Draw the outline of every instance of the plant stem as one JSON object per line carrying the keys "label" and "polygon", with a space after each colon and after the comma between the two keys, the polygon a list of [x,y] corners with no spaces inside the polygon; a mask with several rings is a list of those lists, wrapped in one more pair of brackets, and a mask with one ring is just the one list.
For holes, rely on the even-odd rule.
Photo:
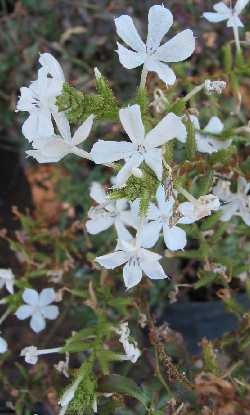
{"label": "plant stem", "polygon": [[187,102],[194,96],[204,89],[205,85],[205,82],[193,88],[183,99],[184,102]]}
{"label": "plant stem", "polygon": [[4,322],[11,312],[10,308],[9,310],[8,308],[5,313],[4,313],[0,319],[0,325]]}
{"label": "plant stem", "polygon": [[144,64],[141,75],[140,88],[140,89],[144,89],[146,85],[146,83],[148,71],[145,66]]}
{"label": "plant stem", "polygon": [[233,28],[234,36],[237,52],[240,52],[241,51],[240,40],[239,35],[239,31],[238,26],[235,26],[234,24]]}

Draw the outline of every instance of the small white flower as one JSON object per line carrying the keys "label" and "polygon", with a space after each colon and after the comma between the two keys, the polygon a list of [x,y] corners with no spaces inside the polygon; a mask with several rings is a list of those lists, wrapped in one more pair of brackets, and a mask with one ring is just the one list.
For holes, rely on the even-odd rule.
{"label": "small white flower", "polygon": [[128,326],[128,322],[123,322],[125,323],[121,323],[119,329],[117,329],[117,332],[120,336],[119,340],[121,344],[122,344],[126,355],[123,360],[128,360],[132,362],[132,363],[136,363],[136,362],[141,355],[141,351],[138,349],[138,345],[136,341],[129,340],[130,336],[130,330]]}
{"label": "small white flower", "polygon": [[134,287],[141,281],[143,272],[151,279],[165,279],[167,276],[159,262],[161,256],[144,248],[138,244],[138,240],[128,241],[130,242],[122,241],[118,242],[117,250],[113,253],[95,258],[98,263],[108,269],[113,269],[124,264],[123,271],[123,277],[125,285],[128,289]]}
{"label": "small white flower", "polygon": [[195,49],[195,39],[193,33],[190,29],[185,30],[179,33],[172,39],[161,45],[162,40],[173,24],[173,16],[171,12],[162,5],[154,5],[149,9],[148,20],[148,33],[146,45],[142,40],[137,31],[131,18],[127,15],[123,15],[115,19],[115,23],[118,35],[131,49],[126,48],[118,42],[118,53],[121,64],[128,69],[132,69],[142,65],[148,71],[153,71],[157,73],[160,79],[168,85],[173,85],[176,80],[175,74],[167,63],[184,61],[191,56]]}
{"label": "small white flower", "polygon": [[249,0],[238,0],[235,5],[233,9],[227,6],[222,2],[220,2],[216,3],[213,7],[215,11],[216,12],[209,12],[203,13],[203,16],[210,22],[219,22],[227,20],[227,27],[242,27],[244,26],[239,17],[239,16],[243,10],[249,2]]}
{"label": "small white flower", "polygon": [[23,320],[27,318],[31,317],[30,326],[34,332],[38,333],[46,328],[46,324],[45,319],[53,320],[57,318],[59,313],[58,307],[54,305],[50,305],[55,299],[55,293],[54,289],[50,288],[43,289],[40,294],[34,289],[26,288],[23,293],[23,299],[26,304],[19,307],[15,313],[18,319]]}
{"label": "small white flower", "polygon": [[238,182],[238,187],[236,193],[232,193],[230,189],[230,181],[219,180],[213,191],[225,204],[221,206],[222,214],[219,220],[225,221],[229,221],[232,217],[234,215],[240,216],[242,218],[246,225],[250,226],[250,197],[249,193],[250,189],[250,183],[246,181],[244,177],[239,177]]}
{"label": "small white flower", "polygon": [[76,131],[71,138],[70,126],[68,120],[64,116],[57,117],[57,126],[62,136],[57,135],[53,135],[49,138],[41,145],[41,143],[33,143],[34,150],[29,150],[25,153],[33,157],[40,163],[46,163],[57,162],[69,154],[74,154],[80,157],[89,159],[89,154],[77,146],[86,140],[90,133],[93,123],[94,116],[92,115],[87,118],[87,119]]}
{"label": "small white flower", "polygon": [[38,73],[38,79],[32,82],[30,86],[21,88],[21,95],[17,104],[17,111],[26,111],[30,114],[28,118],[23,124],[22,129],[23,134],[30,142],[35,141],[44,141],[55,133],[51,116],[58,117],[58,110],[55,104],[57,95],[58,97],[61,93],[65,79],[61,66],[53,56],[48,53],[40,54],[39,62],[42,66]]}
{"label": "small white flower", "polygon": [[152,169],[159,180],[161,180],[163,171],[162,162],[162,151],[159,147],[175,137],[182,142],[186,141],[187,132],[185,127],[180,118],[171,112],[166,116],[150,131],[146,134],[142,120],[140,106],[138,105],[133,105],[120,110],[119,115],[124,129],[132,142],[120,141],[121,142],[100,140],[92,146],[91,155],[94,162],[98,164],[105,164],[120,160],[125,160],[125,164],[121,169],[118,174],[115,182],[117,187],[121,187],[126,184],[127,180],[144,161]]}
{"label": "small white flower", "polygon": [[14,293],[14,289],[15,277],[11,269],[0,269],[0,289],[4,287],[5,286],[7,290],[10,294],[12,294]]}
{"label": "small white flower", "polygon": [[7,342],[6,342],[4,338],[0,336],[0,354],[2,354],[6,352],[8,348]]}
{"label": "small white flower", "polygon": [[226,82],[221,80],[213,81],[209,80],[205,80],[205,89],[209,95],[215,93],[220,95],[221,93],[222,95],[223,90],[226,88],[227,84]]}
{"label": "small white flower", "polygon": [[148,211],[147,218],[150,221],[144,225],[141,235],[141,239],[144,245],[144,246],[151,247],[155,245],[158,240],[160,236],[162,229],[165,243],[168,249],[174,251],[182,249],[186,246],[187,241],[186,236],[186,232],[176,225],[179,223],[183,223],[183,218],[179,218],[174,219],[174,210],[173,212],[175,201],[173,197],[170,197],[167,201],[165,193],[164,188],[161,184],[158,189],[156,194],[157,206],[155,204],[151,204]]}
{"label": "small white flower", "polygon": [[58,362],[58,363],[54,365],[55,369],[60,373],[61,373],[67,378],[69,378],[69,354],[70,353],[66,352],[66,356],[65,360],[62,360]]}
{"label": "small white flower", "polygon": [[24,357],[25,362],[29,364],[35,365],[38,361],[38,355],[39,357],[38,348],[34,346],[28,346],[21,350],[20,356]]}
{"label": "small white flower", "polygon": [[128,210],[128,203],[126,199],[122,199],[115,201],[110,200],[102,187],[98,182],[94,182],[91,187],[90,194],[91,198],[99,204],[96,206],[91,208],[88,213],[89,220],[86,222],[86,226],[87,230],[90,234],[97,234],[105,230],[114,225],[118,235],[118,238],[124,240],[130,240],[131,236],[125,226],[133,226],[134,222],[130,210]]}
{"label": "small white flower", "polygon": [[191,115],[190,118],[196,130],[195,137],[197,146],[197,150],[202,153],[206,153],[211,154],[216,152],[222,149],[228,148],[231,144],[232,140],[221,141],[211,137],[210,135],[216,135],[221,134],[224,128],[223,124],[219,118],[215,116],[212,117],[205,128],[201,130],[199,121],[196,116]]}
{"label": "small white flower", "polygon": [[36,364],[40,355],[47,355],[53,353],[57,353],[61,352],[61,348],[41,349],[39,350],[37,347],[33,346],[28,346],[21,350],[20,356],[24,357],[26,363],[34,365]]}
{"label": "small white flower", "polygon": [[193,202],[185,202],[180,204],[179,206],[179,210],[181,214],[185,217],[184,221],[182,223],[190,224],[203,218],[212,214],[213,211],[217,211],[220,207],[220,202],[217,196],[216,196],[212,194],[207,194],[209,195],[202,196],[198,199]]}

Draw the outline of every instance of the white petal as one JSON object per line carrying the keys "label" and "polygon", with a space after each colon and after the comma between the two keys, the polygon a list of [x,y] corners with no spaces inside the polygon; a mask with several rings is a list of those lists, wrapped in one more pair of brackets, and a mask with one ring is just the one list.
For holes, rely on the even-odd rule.
{"label": "white petal", "polygon": [[191,224],[195,222],[196,221],[194,209],[194,205],[190,202],[184,202],[179,205],[179,209],[180,213],[185,217],[179,220],[178,223],[187,224]]}
{"label": "white petal", "polygon": [[237,15],[232,15],[234,16],[230,17],[227,23],[227,27],[244,27],[244,26],[240,19]]}
{"label": "white petal", "polygon": [[126,264],[123,269],[123,277],[125,285],[128,289],[129,289],[137,285],[141,281],[142,277],[142,271],[140,267],[137,262],[132,262]]}
{"label": "white petal", "polygon": [[159,239],[161,230],[162,230],[162,223],[158,221],[153,221],[144,225],[140,235],[141,245],[145,248],[152,248],[156,244]]}
{"label": "white petal", "polygon": [[85,140],[86,140],[89,135],[92,128],[94,117],[94,116],[92,113],[87,119],[76,131],[74,134],[72,141],[73,146],[74,145],[77,145],[81,143]]}
{"label": "white petal", "polygon": [[139,256],[141,259],[142,260],[148,262],[153,262],[158,261],[162,258],[161,255],[158,254],[147,249],[141,248],[139,252]]}
{"label": "white petal", "polygon": [[23,305],[19,307],[15,313],[16,317],[20,320],[23,320],[27,318],[33,314],[33,308],[31,306],[27,305]]}
{"label": "white petal", "polygon": [[245,223],[246,225],[250,226],[250,210],[248,206],[246,207],[241,207],[240,210],[239,216],[241,216],[241,217]]}
{"label": "white petal", "polygon": [[55,58],[49,53],[44,53],[40,55],[39,62],[48,72],[53,77],[58,80],[63,81],[65,81],[65,79],[63,71],[61,66]]}
{"label": "white petal", "polygon": [[151,203],[150,203],[147,214],[147,218],[148,220],[152,220],[155,221],[159,219],[161,215],[161,213],[159,209],[155,204]]}
{"label": "white petal", "polygon": [[167,84],[165,85],[174,85],[176,78],[174,71],[166,64],[161,62],[158,60],[150,58],[146,61],[145,65],[148,71],[152,71],[156,72],[161,80]]}
{"label": "white petal", "polygon": [[92,219],[87,221],[86,224],[87,232],[91,234],[95,235],[103,231],[108,229],[109,227],[113,225],[114,221],[114,218],[113,218],[108,214],[104,216],[103,215],[99,217],[97,215],[96,217]]}
{"label": "white petal", "polygon": [[223,123],[221,121],[218,117],[214,116],[215,117],[212,117],[207,125],[204,129],[204,132],[207,132],[213,134],[219,134],[223,131],[224,127]]}
{"label": "white petal", "polygon": [[[38,116],[37,112],[35,112],[31,114],[23,124],[22,129],[22,133],[29,142],[32,142],[38,135]],[[53,130],[52,133],[53,135]]]}
{"label": "white petal", "polygon": [[93,182],[91,185],[90,192],[90,197],[94,200],[99,204],[102,204],[106,202],[107,200],[106,194],[102,186],[97,182]]}
{"label": "white petal", "polygon": [[174,199],[175,198],[171,197],[167,200],[166,201],[166,196],[164,187],[161,185],[160,185],[157,190],[156,195],[157,202],[161,213],[162,214],[167,217],[171,216],[174,204]]}
{"label": "white petal", "polygon": [[173,16],[171,12],[166,8],[162,5],[154,5],[149,9],[148,20],[148,28],[147,47],[147,51],[151,53],[157,50],[162,40],[165,35],[169,30],[173,24]]}
{"label": "white petal", "polygon": [[121,221],[122,220],[116,219],[115,222],[115,227],[117,232],[118,238],[119,239],[126,240],[128,241],[133,239],[132,235],[130,233]]}
{"label": "white petal", "polygon": [[128,254],[122,251],[116,251],[116,252],[102,256],[96,258],[96,260],[99,264],[108,269],[113,269],[123,264],[128,260],[129,256]]}
{"label": "white petal", "polygon": [[51,303],[55,300],[55,292],[53,288],[47,288],[42,290],[39,296],[39,303],[40,307],[46,306]]}
{"label": "white petal", "polygon": [[157,49],[156,57],[160,60],[167,63],[172,62],[180,62],[185,60],[190,57],[193,53],[195,49],[195,38],[193,33],[191,29],[186,29],[178,34],[170,40],[161,46]]}
{"label": "white petal", "polygon": [[162,267],[159,263],[158,261],[150,261],[142,260],[141,262],[141,266],[143,270],[143,271],[149,278],[154,279],[163,279],[168,278],[164,271]]}
{"label": "white petal", "polygon": [[145,153],[144,156],[145,161],[148,166],[153,170],[159,181],[160,180],[162,179],[163,166],[162,168],[162,152],[160,148],[153,148]]}
{"label": "white petal", "polygon": [[125,164],[121,169],[116,177],[116,183],[115,187],[121,187],[126,184],[126,183],[128,179],[132,174],[133,169],[139,167],[143,160],[143,157],[140,153],[136,152],[128,159]]}
{"label": "white petal", "polygon": [[53,112],[53,118],[54,118],[59,132],[66,142],[71,143],[71,136],[70,125],[68,120],[64,112]]}
{"label": "white petal", "polygon": [[136,68],[144,63],[146,57],[145,53],[139,53],[128,49],[122,45],[118,42],[117,43],[118,48],[117,51],[119,58],[120,63],[127,69],[132,69]]}
{"label": "white petal", "polygon": [[131,17],[127,15],[123,15],[118,18],[115,19],[115,23],[118,36],[130,47],[134,50],[138,52],[145,52],[146,48],[144,43],[141,38],[135,26]]}
{"label": "white petal", "polygon": [[50,306],[46,306],[41,309],[41,312],[44,317],[50,320],[53,320],[57,318],[59,314],[59,308],[57,306],[53,305],[48,305]]}
{"label": "white petal", "polygon": [[128,142],[122,141],[121,142],[111,141],[98,140],[98,142],[94,144],[91,151],[91,155],[93,160],[96,164],[111,163],[119,160],[129,158],[135,150],[136,148],[133,144]]}
{"label": "white petal", "polygon": [[174,113],[170,113],[162,119],[146,136],[145,141],[145,145],[149,148],[157,147],[162,145],[174,138],[177,138],[179,141],[184,142],[186,141],[187,133],[186,128],[183,123],[180,117],[176,116]]}
{"label": "white petal", "polygon": [[18,100],[16,110],[19,111],[26,111],[31,112],[35,109],[34,102],[34,97],[31,88],[23,87],[21,87],[20,90],[20,96]]}
{"label": "white petal", "polygon": [[204,14],[203,12],[203,17],[207,19],[210,23],[211,22],[215,23],[223,21],[228,19],[228,16],[224,14],[215,13],[211,12],[205,12]]}
{"label": "white petal", "polygon": [[32,317],[30,322],[30,326],[35,333],[38,333],[42,331],[46,326],[45,320],[41,314],[40,312],[35,312]]}
{"label": "white petal", "polygon": [[235,11],[239,14],[240,14],[249,2],[249,0],[238,0],[236,3],[235,7]]}
{"label": "white petal", "polygon": [[196,130],[200,130],[200,125],[198,117],[197,117],[193,115],[188,116],[190,117],[190,119],[194,126]]}
{"label": "white petal", "polygon": [[144,126],[143,125],[141,115],[141,111],[140,106],[136,104],[120,110],[119,112],[120,120],[124,129],[128,135],[131,141],[136,144],[140,144],[143,142],[145,134]]}
{"label": "white petal", "polygon": [[[64,139],[58,138],[53,138],[50,140],[42,147],[38,150],[38,156],[41,155],[41,158],[45,160],[41,162],[58,162],[68,154],[71,153],[72,147],[63,140]],[[35,151],[30,150],[26,153],[32,156],[35,156]]]}
{"label": "white petal", "polygon": [[214,5],[213,4],[213,8],[217,13],[224,14],[230,16],[232,12],[231,10],[232,9],[227,6],[226,5],[226,4],[222,2],[219,2]]}
{"label": "white petal", "polygon": [[232,202],[227,204],[221,207],[221,211],[223,212],[221,216],[220,215],[220,220],[223,221],[227,222],[228,221],[232,218],[233,215],[235,215],[238,209],[238,203],[236,202]]}
{"label": "white petal", "polygon": [[33,289],[27,288],[26,288],[23,293],[22,297],[23,297],[24,302],[30,305],[38,305],[39,303],[39,295],[37,291]]}
{"label": "white petal", "polygon": [[6,352],[8,348],[7,343],[1,336],[0,339],[0,354],[2,354]]}
{"label": "white petal", "polygon": [[163,228],[164,240],[166,245],[169,250],[176,251],[182,249],[186,246],[187,241],[186,236],[186,232],[182,229],[176,226],[170,228],[164,224]]}

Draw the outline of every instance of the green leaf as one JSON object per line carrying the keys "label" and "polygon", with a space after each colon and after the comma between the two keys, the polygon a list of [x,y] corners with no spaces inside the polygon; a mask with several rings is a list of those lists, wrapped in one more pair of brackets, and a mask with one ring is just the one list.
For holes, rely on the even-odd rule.
{"label": "green leaf", "polygon": [[204,287],[210,286],[217,278],[217,274],[212,272],[205,271],[200,273],[200,277],[199,281],[196,282],[193,287],[195,288],[193,289],[198,289]]}
{"label": "green leaf", "polygon": [[204,219],[200,227],[201,230],[204,231],[211,229],[219,220],[223,212],[222,211],[218,211],[216,212],[210,216]]}
{"label": "green leaf", "polygon": [[118,393],[126,395],[134,398],[141,402],[146,409],[149,402],[149,399],[145,392],[131,379],[120,375],[112,374],[107,376],[106,376],[101,379],[98,384],[98,392],[103,393]]}

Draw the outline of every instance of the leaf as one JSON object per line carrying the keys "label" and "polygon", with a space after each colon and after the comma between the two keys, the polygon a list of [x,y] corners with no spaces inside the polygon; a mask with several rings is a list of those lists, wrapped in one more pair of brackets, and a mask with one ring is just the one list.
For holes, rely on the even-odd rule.
{"label": "leaf", "polygon": [[216,279],[217,278],[217,274],[212,272],[202,272],[201,274],[200,272],[200,277],[199,281],[197,281],[194,285],[194,289],[198,289],[204,287],[210,286]]}
{"label": "leaf", "polygon": [[126,395],[134,398],[141,402],[146,409],[149,402],[149,398],[133,380],[129,378],[120,375],[114,374],[106,376],[101,379],[98,384],[98,392],[105,393],[118,393]]}
{"label": "leaf", "polygon": [[222,211],[218,211],[213,214],[205,219],[203,221],[200,227],[201,230],[204,231],[211,229],[219,220],[223,212]]}

